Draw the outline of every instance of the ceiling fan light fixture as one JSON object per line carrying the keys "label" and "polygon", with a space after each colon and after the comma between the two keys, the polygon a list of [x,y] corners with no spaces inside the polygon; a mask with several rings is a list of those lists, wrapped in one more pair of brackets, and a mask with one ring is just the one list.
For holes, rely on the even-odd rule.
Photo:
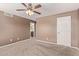
{"label": "ceiling fan light fixture", "polygon": [[30,16],[34,14],[34,12],[30,10],[28,10],[27,9],[26,14]]}
{"label": "ceiling fan light fixture", "polygon": [[42,6],[39,4],[34,6],[32,3],[28,3],[27,5],[24,3],[20,3],[27,9],[16,9],[16,11],[25,11],[28,16],[30,16],[34,14],[35,13],[39,15],[41,15],[41,13],[40,12],[35,10],[36,9],[40,8]]}

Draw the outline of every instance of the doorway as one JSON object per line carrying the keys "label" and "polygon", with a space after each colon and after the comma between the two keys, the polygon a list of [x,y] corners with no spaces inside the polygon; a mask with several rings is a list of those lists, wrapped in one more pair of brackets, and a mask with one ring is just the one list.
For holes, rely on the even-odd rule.
{"label": "doorway", "polygon": [[36,36],[36,23],[31,21],[30,24],[30,37],[32,37],[32,38]]}
{"label": "doorway", "polygon": [[67,46],[71,46],[71,16],[67,16],[65,17],[58,17],[57,20],[57,44]]}

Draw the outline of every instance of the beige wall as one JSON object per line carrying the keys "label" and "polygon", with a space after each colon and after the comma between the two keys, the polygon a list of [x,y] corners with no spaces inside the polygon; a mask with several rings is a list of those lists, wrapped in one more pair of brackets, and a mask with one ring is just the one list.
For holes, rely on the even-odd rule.
{"label": "beige wall", "polygon": [[76,34],[78,41],[78,46],[79,48],[79,9],[77,14],[78,14],[77,18],[78,16],[77,25],[76,23],[76,28],[77,32],[76,30],[77,36]]}
{"label": "beige wall", "polygon": [[48,16],[44,17],[37,19],[36,32],[36,34],[37,38],[43,40],[51,42],[56,43],[57,40],[55,39],[57,39],[56,34],[57,29],[56,28],[56,16]]}
{"label": "beige wall", "polygon": [[[2,45],[6,44],[11,43],[10,40],[12,40],[12,42],[15,42],[21,40],[30,38],[30,20],[23,18],[18,16],[10,17],[4,15],[3,12],[0,11],[0,45]],[[18,39],[19,39],[20,40],[18,40]]]}
{"label": "beige wall", "polygon": [[[37,37],[38,39],[47,41],[55,43],[57,42],[57,33],[56,35],[57,31],[57,26],[56,22],[57,22],[56,18],[58,17],[67,16],[71,16],[72,17],[71,30],[71,42],[72,40],[71,44],[72,46],[79,47],[79,25],[78,27],[79,23],[78,14],[78,10],[74,10],[76,11],[72,11],[59,14],[55,15],[48,16],[42,17],[37,19],[37,30],[36,28],[37,32]],[[48,40],[46,39],[48,36]]]}

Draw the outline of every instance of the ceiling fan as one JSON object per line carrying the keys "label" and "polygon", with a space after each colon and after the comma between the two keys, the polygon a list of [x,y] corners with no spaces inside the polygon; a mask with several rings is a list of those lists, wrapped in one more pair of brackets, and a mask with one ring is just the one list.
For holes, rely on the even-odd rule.
{"label": "ceiling fan", "polygon": [[26,14],[30,16],[34,14],[35,13],[40,15],[41,13],[34,10],[40,8],[42,6],[39,4],[35,6],[34,6],[30,3],[27,4],[27,5],[24,3],[20,3],[27,9],[16,9],[16,11],[26,11]]}

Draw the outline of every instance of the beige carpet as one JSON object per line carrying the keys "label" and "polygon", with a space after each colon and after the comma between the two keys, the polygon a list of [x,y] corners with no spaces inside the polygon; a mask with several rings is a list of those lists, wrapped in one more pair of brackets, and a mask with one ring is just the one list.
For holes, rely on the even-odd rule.
{"label": "beige carpet", "polygon": [[3,46],[0,47],[0,55],[7,56],[74,56],[77,55],[75,56],[79,55],[79,50],[67,47],[53,44],[49,44],[43,43],[33,39],[27,39],[29,40],[25,40],[21,41],[11,44]]}

